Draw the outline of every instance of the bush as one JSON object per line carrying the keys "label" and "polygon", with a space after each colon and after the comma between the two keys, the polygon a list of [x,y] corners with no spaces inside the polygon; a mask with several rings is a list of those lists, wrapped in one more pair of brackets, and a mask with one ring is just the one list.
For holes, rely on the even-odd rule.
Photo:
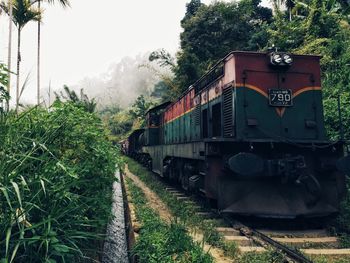
{"label": "bush", "polygon": [[97,258],[96,247],[102,243],[95,240],[102,240],[106,225],[110,217],[111,201],[111,187],[117,159],[116,151],[107,140],[107,136],[99,119],[93,114],[86,112],[83,108],[70,103],[56,102],[49,112],[39,108],[34,108],[21,113],[18,117],[10,113],[1,115],[0,124],[0,246],[0,262],[87,262],[91,258]]}

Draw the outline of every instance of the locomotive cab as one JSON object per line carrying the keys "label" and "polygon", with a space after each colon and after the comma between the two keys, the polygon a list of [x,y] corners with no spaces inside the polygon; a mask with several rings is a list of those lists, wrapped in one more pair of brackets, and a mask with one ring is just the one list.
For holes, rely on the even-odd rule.
{"label": "locomotive cab", "polygon": [[171,102],[166,102],[153,108],[149,110],[146,114],[146,119],[145,140],[145,145],[149,146],[153,145],[157,145],[161,144],[163,140],[162,131],[162,114],[164,110],[170,103]]}

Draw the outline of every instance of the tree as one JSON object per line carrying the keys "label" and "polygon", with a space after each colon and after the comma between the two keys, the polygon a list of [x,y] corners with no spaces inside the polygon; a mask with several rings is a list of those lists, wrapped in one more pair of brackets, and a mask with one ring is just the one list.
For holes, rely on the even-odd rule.
{"label": "tree", "polygon": [[[229,52],[233,50],[258,50],[261,43],[250,41],[253,35],[265,29],[264,24],[272,21],[272,10],[259,6],[260,0],[243,0],[238,3],[232,2],[228,3],[220,2],[216,2],[207,6],[193,0],[187,6],[186,14],[181,23],[183,30],[180,36],[181,49],[177,55],[177,66],[175,70],[175,75],[176,81],[179,87],[179,93],[186,89],[220,59],[224,57]],[[254,39],[261,41],[261,36]]]}
{"label": "tree", "polygon": [[[14,23],[17,27],[18,40],[17,51],[17,69],[16,98],[16,112],[18,112],[19,101],[20,83],[20,73],[21,51],[20,53],[21,45],[21,32],[23,28],[28,22],[33,21],[39,21],[41,13],[40,10],[36,9],[32,6],[32,2],[29,0],[13,0],[13,6],[12,8],[13,12],[12,19]],[[10,9],[8,5],[1,3],[0,6],[9,16],[10,13]]]}
{"label": "tree", "polygon": [[185,17],[182,19],[181,24],[185,23],[188,19],[190,19],[194,16],[195,16],[198,11],[200,8],[201,7],[205,5],[201,3],[201,0],[192,0],[187,4],[186,5],[186,10]]}
{"label": "tree", "polygon": [[[40,56],[41,38],[41,18],[38,22],[38,26],[37,45],[37,103],[39,106],[40,102]],[[52,4],[58,1],[63,7],[67,7],[70,6],[69,0],[46,0],[48,3],[52,3]],[[37,2],[38,8],[39,11],[41,7],[41,2],[45,0],[37,0],[31,3]]]}
{"label": "tree", "polygon": [[[8,102],[10,98],[9,95],[7,88],[8,86],[8,70],[5,64],[1,63],[0,64],[0,114],[2,114],[5,110],[3,106],[4,104],[8,105]],[[6,107],[7,109],[9,108],[7,107]]]}
{"label": "tree", "polygon": [[[9,16],[9,27],[8,46],[8,62],[7,66],[8,68],[8,72],[7,91],[10,96],[11,86],[11,77],[12,51],[12,28],[13,22],[12,24],[13,16],[13,5],[12,0],[8,0]],[[7,110],[9,110],[9,99],[7,102]],[[0,10],[2,11],[1,7]]]}
{"label": "tree", "polygon": [[170,67],[172,70],[175,66],[175,64],[174,59],[169,52],[168,52],[164,49],[158,49],[160,50],[153,51],[149,56],[149,60],[150,62],[155,61],[157,61],[160,66],[163,67]]}
{"label": "tree", "polygon": [[144,95],[139,95],[136,100],[132,106],[130,112],[131,116],[135,119],[144,119],[144,117],[147,111],[152,107],[153,103],[145,99]]}
{"label": "tree", "polygon": [[93,99],[89,99],[89,98],[84,92],[82,88],[80,91],[80,98],[75,91],[70,89],[68,86],[64,85],[64,92],[61,91],[60,94],[55,93],[56,99],[56,101],[61,102],[59,101],[63,100],[74,103],[76,105],[81,107],[86,111],[90,113],[92,113],[95,111],[97,104],[94,98]]}

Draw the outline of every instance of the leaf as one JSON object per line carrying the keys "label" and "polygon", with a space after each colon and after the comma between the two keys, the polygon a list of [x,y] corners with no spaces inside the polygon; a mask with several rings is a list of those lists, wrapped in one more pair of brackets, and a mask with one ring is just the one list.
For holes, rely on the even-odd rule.
{"label": "leaf", "polygon": [[65,245],[58,244],[56,245],[55,246],[54,244],[53,249],[57,251],[57,252],[68,253],[70,249],[69,247]]}
{"label": "leaf", "polygon": [[40,182],[45,195],[46,197],[46,190],[44,181],[41,179],[40,178]]}
{"label": "leaf", "polygon": [[75,174],[69,172],[66,167],[59,162],[58,162],[55,164],[59,167],[70,176],[76,179],[78,179],[78,176]]}
{"label": "leaf", "polygon": [[0,189],[3,193],[11,210],[13,210],[10,200],[8,193],[6,188],[2,187]]}
{"label": "leaf", "polygon": [[11,258],[10,263],[12,263],[15,257],[18,250],[19,246],[20,243],[18,242],[15,247],[12,254]]}
{"label": "leaf", "polygon": [[22,206],[22,202],[19,188],[17,183],[12,181],[11,182],[11,183],[13,186],[15,190],[20,206],[21,208]]}
{"label": "leaf", "polygon": [[22,176],[20,176],[22,180],[22,185],[28,188],[29,191],[29,189],[28,185],[24,177]]}
{"label": "leaf", "polygon": [[9,228],[8,229],[6,233],[6,258],[8,258],[8,253],[9,245],[11,234],[12,229],[11,227]]}

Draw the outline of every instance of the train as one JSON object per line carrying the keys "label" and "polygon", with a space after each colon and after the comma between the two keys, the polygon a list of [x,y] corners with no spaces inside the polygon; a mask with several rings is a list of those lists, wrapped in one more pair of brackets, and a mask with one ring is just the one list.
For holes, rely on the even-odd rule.
{"label": "train", "polygon": [[219,212],[247,216],[282,218],[309,218],[330,216],[338,213],[340,204],[346,193],[346,176],[349,172],[350,157],[345,152],[345,140],[331,141],[326,135],[323,112],[320,61],[320,56],[292,54],[278,51],[258,52],[232,51],[186,90],[176,101],[163,103],[149,110],[146,114],[146,127],[134,131],[122,145],[123,151],[140,162],[161,177],[177,182],[184,190],[203,195],[217,208]]}

